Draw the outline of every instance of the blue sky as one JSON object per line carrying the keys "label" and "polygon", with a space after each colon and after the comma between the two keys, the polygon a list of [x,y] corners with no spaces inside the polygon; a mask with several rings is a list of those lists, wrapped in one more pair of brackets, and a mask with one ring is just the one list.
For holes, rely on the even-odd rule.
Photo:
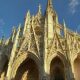
{"label": "blue sky", "polygon": [[[32,15],[37,13],[38,9],[39,2],[42,6],[42,12],[44,13],[46,8],[47,2],[47,0],[0,0],[0,39],[4,34],[5,38],[9,37],[12,30],[13,25],[14,26],[17,27],[19,24],[20,22],[23,26],[24,22],[24,19],[26,14],[29,9]],[[53,7],[56,11],[59,17],[59,21],[62,25],[63,19],[65,19],[66,24],[68,27],[69,28],[75,31],[78,30],[76,31],[80,32],[80,0],[53,0]]]}

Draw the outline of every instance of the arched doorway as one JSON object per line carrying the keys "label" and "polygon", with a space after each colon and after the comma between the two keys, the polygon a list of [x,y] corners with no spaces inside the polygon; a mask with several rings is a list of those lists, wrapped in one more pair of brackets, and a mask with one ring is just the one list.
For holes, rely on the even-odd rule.
{"label": "arched doorway", "polygon": [[2,71],[0,75],[0,80],[5,80],[6,79],[6,75],[8,67],[8,59],[5,63],[5,64]]}
{"label": "arched doorway", "polygon": [[50,80],[65,80],[65,74],[64,69],[64,65],[60,58],[59,57],[55,57],[51,62],[50,67]]}
{"label": "arched doorway", "polygon": [[38,67],[34,60],[33,60],[29,58],[27,58],[20,66],[18,69],[14,80],[39,80],[39,72]]}
{"label": "arched doorway", "polygon": [[77,57],[74,62],[74,70],[75,80],[80,80],[80,58],[78,57]]}

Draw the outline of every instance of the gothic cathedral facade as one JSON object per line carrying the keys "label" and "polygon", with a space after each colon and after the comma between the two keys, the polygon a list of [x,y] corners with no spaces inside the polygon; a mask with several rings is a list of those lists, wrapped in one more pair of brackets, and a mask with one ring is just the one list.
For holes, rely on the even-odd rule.
{"label": "gothic cathedral facade", "polygon": [[2,38],[0,42],[0,80],[80,80],[80,42],[80,35],[76,32],[74,32],[67,28],[67,27],[64,20],[63,23],[64,24],[60,24],[58,20],[58,16],[52,5],[52,0],[48,0],[44,16],[43,14],[42,16],[41,7],[39,4],[39,9],[36,15],[35,16],[30,14],[30,12],[28,11],[25,18],[24,27],[19,26],[17,30],[14,27],[12,30],[11,36],[6,40],[5,40]]}

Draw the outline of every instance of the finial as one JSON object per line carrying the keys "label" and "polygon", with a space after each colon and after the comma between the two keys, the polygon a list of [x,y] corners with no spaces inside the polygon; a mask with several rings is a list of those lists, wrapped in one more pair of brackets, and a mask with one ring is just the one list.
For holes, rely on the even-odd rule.
{"label": "finial", "polygon": [[67,36],[67,32],[65,20],[63,20],[63,27],[65,39]]}
{"label": "finial", "polygon": [[21,23],[19,23],[19,27],[21,27]]}
{"label": "finial", "polygon": [[28,17],[30,17],[30,11],[28,9],[27,16]]}
{"label": "finial", "polygon": [[13,25],[12,32],[11,38],[12,42],[13,42],[16,35],[16,29]]}
{"label": "finial", "polygon": [[16,29],[13,25],[12,30],[12,34],[13,36],[16,32]]}
{"label": "finial", "polygon": [[12,33],[14,31],[15,27],[13,25],[12,29]]}
{"label": "finial", "polygon": [[48,7],[52,7],[52,0],[48,0]]}
{"label": "finial", "polygon": [[27,22],[30,22],[31,18],[30,11],[28,9],[27,16]]}
{"label": "finial", "polygon": [[22,30],[21,29],[21,24],[19,24],[18,31]]}
{"label": "finial", "polygon": [[31,16],[30,17],[30,12],[29,9],[26,15],[25,20],[28,18],[29,20]]}
{"label": "finial", "polygon": [[39,12],[41,15],[41,4],[39,4]]}
{"label": "finial", "polygon": [[66,24],[64,19],[63,18],[63,24],[65,28],[66,26]]}
{"label": "finial", "polygon": [[17,30],[17,33],[15,39],[18,39],[21,35],[21,24],[19,24],[19,26]]}
{"label": "finial", "polygon": [[24,36],[26,34],[27,26],[30,25],[31,17],[29,9],[26,15],[24,27],[23,34]]}

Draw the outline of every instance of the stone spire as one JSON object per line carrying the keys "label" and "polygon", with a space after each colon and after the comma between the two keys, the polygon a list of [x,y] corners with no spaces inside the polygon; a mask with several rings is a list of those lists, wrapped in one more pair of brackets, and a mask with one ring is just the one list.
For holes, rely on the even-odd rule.
{"label": "stone spire", "polygon": [[30,11],[28,10],[26,17],[30,19],[31,15],[30,17]]}
{"label": "stone spire", "polygon": [[16,35],[16,28],[14,26],[12,29],[12,33],[11,38],[12,42],[14,42],[14,39]]}
{"label": "stone spire", "polygon": [[21,24],[19,24],[18,30],[16,35],[14,44],[12,49],[11,54],[10,60],[7,73],[7,77],[10,79],[7,80],[11,80],[10,77],[11,72],[11,68],[14,58],[15,58],[17,49],[19,44],[19,40],[21,32]]}
{"label": "stone spire", "polygon": [[46,14],[50,14],[55,17],[56,15],[56,11],[54,10],[52,0],[48,0],[47,4],[46,13]]}
{"label": "stone spire", "polygon": [[48,0],[47,8],[53,8],[52,4],[52,0]]}
{"label": "stone spire", "polygon": [[13,26],[11,36],[6,40],[5,45],[10,45],[8,44],[14,43],[16,35],[16,28],[14,27]]}
{"label": "stone spire", "polygon": [[23,35],[25,35],[27,31],[27,26],[30,25],[31,15],[30,16],[30,11],[28,11],[26,17],[24,26]]}
{"label": "stone spire", "polygon": [[36,15],[36,17],[39,21],[42,17],[41,6],[39,3],[38,10],[38,11]]}
{"label": "stone spire", "polygon": [[39,3],[39,8],[38,13],[42,14],[41,13],[41,5]]}
{"label": "stone spire", "polygon": [[63,19],[63,22],[64,34],[65,39],[67,36],[67,30],[65,21]]}
{"label": "stone spire", "polygon": [[46,29],[48,30],[45,32],[47,35],[48,42],[50,45],[51,40],[53,39],[54,29],[55,26],[54,26],[56,19],[56,15],[54,10],[53,9],[52,0],[48,0],[46,11],[45,16],[45,21],[46,19],[45,23],[46,21],[45,25],[47,25]]}

